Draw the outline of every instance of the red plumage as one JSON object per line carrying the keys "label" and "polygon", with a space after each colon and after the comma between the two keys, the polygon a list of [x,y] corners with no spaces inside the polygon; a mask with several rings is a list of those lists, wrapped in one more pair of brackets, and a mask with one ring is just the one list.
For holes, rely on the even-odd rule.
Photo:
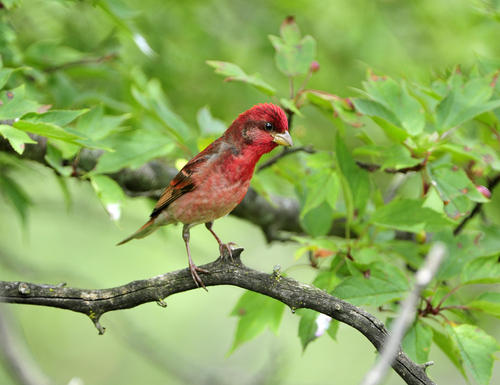
{"label": "red plumage", "polygon": [[262,155],[269,152],[279,144],[288,146],[292,144],[285,113],[280,107],[273,104],[259,104],[239,115],[223,135],[188,162],[172,180],[162,194],[151,215],[151,219],[137,231],[118,244],[122,244],[134,238],[143,238],[160,226],[180,222],[184,224],[183,235],[187,250],[190,270],[196,284],[205,287],[197,272],[202,270],[196,267],[192,261],[189,248],[189,228],[197,224],[205,223],[218,242],[221,255],[225,249],[231,251],[227,245],[223,244],[211,228],[214,220],[230,213],[243,199],[248,189],[256,164]]}

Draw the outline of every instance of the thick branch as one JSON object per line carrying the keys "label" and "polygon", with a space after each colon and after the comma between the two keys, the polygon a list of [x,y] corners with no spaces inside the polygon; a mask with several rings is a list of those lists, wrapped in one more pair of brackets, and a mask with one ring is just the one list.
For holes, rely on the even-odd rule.
{"label": "thick branch", "polygon": [[[294,233],[303,233],[299,220],[300,207],[298,201],[292,198],[280,197],[272,197],[272,204],[254,190],[250,188],[244,199],[231,214],[243,219],[250,221],[261,228],[268,242],[278,240],[286,240],[278,233],[282,231]],[[177,173],[176,169],[158,161],[151,161],[136,170],[124,169],[110,176],[117,181],[129,196],[146,196],[154,198],[158,198],[163,188],[167,186],[173,176]],[[27,144],[22,158],[38,162],[50,167],[45,160],[46,146],[46,139],[42,137],[35,137],[37,144]],[[77,167],[82,171],[87,172],[94,168],[102,151],[83,149],[79,156]],[[344,236],[344,223],[336,220],[331,230],[331,235]],[[0,138],[0,151],[7,152],[17,155],[10,146],[7,141]]]}
{"label": "thick branch", "polygon": [[[82,313],[90,317],[100,332],[105,332],[99,322],[100,317],[106,312],[134,307],[144,303],[156,301],[165,306],[163,299],[173,294],[197,288],[187,268],[168,273],[148,279],[135,281],[119,287],[99,290],[80,289],[20,282],[0,282],[0,302],[41,305],[66,309]],[[387,335],[387,330],[381,321],[365,311],[330,295],[319,289],[276,274],[267,274],[245,267],[239,259],[242,249],[233,250],[234,261],[230,263],[220,259],[201,267],[211,273],[202,275],[206,286],[225,285],[233,285],[266,295],[279,300],[293,309],[309,308],[330,316],[353,327],[362,333],[379,350]],[[421,367],[409,359],[407,355],[400,351],[393,365],[394,370],[409,384],[433,384]]]}

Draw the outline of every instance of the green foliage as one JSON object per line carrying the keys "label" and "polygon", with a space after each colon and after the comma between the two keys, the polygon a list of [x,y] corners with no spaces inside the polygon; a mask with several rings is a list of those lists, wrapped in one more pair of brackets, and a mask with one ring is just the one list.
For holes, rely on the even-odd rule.
{"label": "green foliage", "polygon": [[[223,54],[230,60],[249,60],[241,65],[212,59],[205,62],[228,82],[239,82],[238,92],[247,106],[255,95],[280,104],[292,118],[291,132],[297,146],[315,144],[317,152],[288,155],[256,176],[253,187],[266,198],[282,194],[298,200],[300,207],[299,221],[305,234],[279,234],[299,243],[295,257],[313,268],[312,284],[353,304],[387,310],[392,318],[399,301],[407,296],[412,286],[412,271],[418,268],[433,241],[445,242],[449,256],[423,294],[416,319],[402,343],[405,351],[417,362],[424,363],[434,346],[442,350],[464,376],[468,373],[479,385],[490,382],[494,353],[499,349],[496,340],[481,329],[484,314],[500,318],[499,278],[500,228],[497,194],[486,198],[477,186],[493,186],[500,173],[500,92],[498,63],[479,58],[476,63],[432,74],[422,70],[426,76],[414,77],[405,67],[403,55],[395,55],[397,72],[405,78],[368,72],[358,91],[351,91],[360,81],[343,77],[345,63],[337,62],[339,70],[325,60],[319,74],[337,71],[337,76],[315,83],[320,89],[344,80],[349,88],[349,96],[337,96],[338,90],[313,90],[317,70],[316,41],[311,35],[303,36],[294,18],[288,17],[282,24],[278,36],[270,35],[266,47],[256,56],[248,41],[237,55],[232,49]],[[93,23],[106,25],[83,41],[72,29],[74,41],[57,36],[39,38],[19,27],[21,23],[15,17],[7,24],[4,12],[0,16],[0,137],[18,154],[23,154],[27,146],[42,139],[47,145],[44,160],[55,172],[66,197],[70,194],[65,182],[74,177],[89,181],[99,201],[113,220],[118,220],[125,193],[113,177],[124,168],[137,169],[153,159],[179,165],[221,134],[236,111],[230,108],[233,96],[209,74],[206,67],[193,76],[193,83],[186,87],[188,66],[200,66],[168,37],[168,62],[155,54],[165,42],[144,37],[134,21],[138,14],[125,3],[99,0],[94,7],[89,4],[66,5],[73,13],[83,8]],[[284,304],[249,291],[241,297],[232,313],[239,320],[231,352],[268,328],[277,333],[284,311]],[[0,157],[0,192],[25,225],[31,204],[30,193],[9,174],[20,165],[11,155]],[[333,320],[319,333],[318,314],[310,309],[298,309],[298,334],[303,350],[324,332],[334,338],[339,324]],[[100,154],[97,164],[80,166],[89,150]],[[475,216],[463,227],[458,227],[481,203],[484,216]],[[339,224],[345,228],[342,237],[330,235],[332,228]],[[221,89],[216,103],[203,89]],[[6,10],[24,6],[16,1],[3,1]],[[271,45],[275,51],[276,80],[272,76]],[[248,74],[241,68],[256,68],[265,75]],[[320,46],[329,45],[324,36],[318,40]],[[320,120],[313,108],[328,118]]]}
{"label": "green foliage", "polygon": [[239,318],[238,324],[231,352],[243,343],[252,339],[264,331],[268,327],[275,333],[277,333],[283,314],[285,306],[284,304],[271,298],[262,295],[254,292],[246,292],[239,300],[231,313],[231,315]]}

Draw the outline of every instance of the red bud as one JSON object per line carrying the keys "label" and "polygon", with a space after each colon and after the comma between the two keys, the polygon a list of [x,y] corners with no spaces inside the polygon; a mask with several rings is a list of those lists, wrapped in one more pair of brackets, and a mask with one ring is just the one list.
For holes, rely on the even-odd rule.
{"label": "red bud", "polygon": [[487,187],[480,185],[479,184],[476,188],[483,196],[489,199],[491,197],[491,193]]}
{"label": "red bud", "polygon": [[319,71],[320,67],[319,63],[316,61],[312,61],[310,65],[310,70],[313,74],[314,73],[318,71]]}

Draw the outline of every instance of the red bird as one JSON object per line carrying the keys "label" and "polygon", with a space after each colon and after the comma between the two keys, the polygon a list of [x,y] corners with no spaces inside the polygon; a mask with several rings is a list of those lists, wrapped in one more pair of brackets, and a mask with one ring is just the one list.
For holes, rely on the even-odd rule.
{"label": "red bird", "polygon": [[150,220],[132,235],[122,241],[118,245],[125,243],[134,238],[142,238],[153,232],[157,227],[179,222],[183,223],[183,237],[186,247],[191,275],[197,286],[206,287],[197,272],[208,272],[196,266],[192,260],[189,246],[190,228],[195,225],[203,223],[216,239],[222,257],[225,249],[231,254],[231,248],[222,242],[212,229],[213,221],[230,213],[243,199],[248,189],[256,164],[263,154],[270,152],[278,145],[291,146],[292,140],[288,130],[287,117],[281,108],[272,104],[259,104],[239,115],[222,136],[213,142],[184,166],[165,189],[150,216]]}

